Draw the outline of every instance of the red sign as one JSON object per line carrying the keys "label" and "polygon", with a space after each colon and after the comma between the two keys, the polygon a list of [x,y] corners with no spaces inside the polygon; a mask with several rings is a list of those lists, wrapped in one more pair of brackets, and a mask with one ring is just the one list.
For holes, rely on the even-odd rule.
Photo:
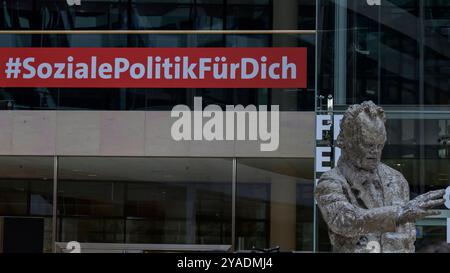
{"label": "red sign", "polygon": [[89,87],[102,88],[258,88],[305,88],[307,84],[307,48],[302,48],[0,48],[0,87],[72,87],[85,88]]}

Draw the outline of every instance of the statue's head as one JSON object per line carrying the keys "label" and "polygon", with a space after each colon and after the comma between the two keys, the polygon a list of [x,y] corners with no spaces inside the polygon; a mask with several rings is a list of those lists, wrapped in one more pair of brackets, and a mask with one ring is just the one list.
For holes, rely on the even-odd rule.
{"label": "statue's head", "polygon": [[341,130],[337,140],[337,146],[342,149],[342,159],[349,162],[358,168],[366,170],[372,170],[376,168],[380,162],[381,158],[382,150],[386,141],[385,116],[384,110],[380,107],[376,105],[371,101],[366,101],[361,104],[351,105],[345,113],[340,125]]}

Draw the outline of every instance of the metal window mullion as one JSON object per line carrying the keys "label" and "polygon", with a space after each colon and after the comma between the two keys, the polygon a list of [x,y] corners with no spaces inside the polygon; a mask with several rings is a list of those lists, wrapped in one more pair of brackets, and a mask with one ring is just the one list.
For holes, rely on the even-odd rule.
{"label": "metal window mullion", "polygon": [[56,252],[56,245],[57,237],[56,239],[57,233],[57,188],[58,168],[58,157],[54,155],[53,170],[53,196],[52,217],[52,248],[53,252]]}
{"label": "metal window mullion", "polygon": [[237,184],[236,186],[237,180],[237,159],[233,157],[232,164],[232,224],[231,237],[232,241],[231,243],[232,247],[232,251],[236,251],[236,245],[235,247],[236,237],[236,194]]}

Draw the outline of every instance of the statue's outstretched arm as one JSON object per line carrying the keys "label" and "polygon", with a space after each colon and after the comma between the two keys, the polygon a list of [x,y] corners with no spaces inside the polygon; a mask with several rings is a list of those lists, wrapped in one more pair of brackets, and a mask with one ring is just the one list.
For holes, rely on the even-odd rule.
{"label": "statue's outstretched arm", "polygon": [[318,205],[326,222],[331,230],[335,233],[348,237],[352,237],[373,232],[395,232],[398,226],[415,221],[429,215],[435,215],[439,213],[428,209],[441,205],[445,202],[442,198],[444,190],[433,191],[419,196],[413,200],[409,201],[405,200],[405,204],[401,204],[370,209],[364,209],[351,204],[343,190],[341,182],[335,179],[326,176],[322,177],[316,188],[315,194]]}
{"label": "statue's outstretched arm", "polygon": [[336,180],[327,180],[321,179],[316,188],[316,199],[323,216],[329,227],[334,233],[348,237],[353,237],[373,232],[395,232],[397,225],[397,218],[400,208],[399,206],[390,206],[371,209],[362,209],[351,204],[344,193],[340,182]]}

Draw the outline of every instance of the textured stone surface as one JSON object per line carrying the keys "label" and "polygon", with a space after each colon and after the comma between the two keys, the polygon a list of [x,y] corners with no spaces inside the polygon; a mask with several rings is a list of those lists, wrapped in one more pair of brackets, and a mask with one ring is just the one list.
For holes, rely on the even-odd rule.
{"label": "textured stone surface", "polygon": [[429,215],[434,215],[438,212],[429,209],[444,204],[444,190],[433,191],[419,196],[412,200],[409,199],[409,187],[408,183],[401,173],[380,162],[382,150],[386,141],[385,116],[383,109],[377,106],[372,102],[363,102],[362,104],[350,106],[341,122],[341,131],[336,144],[342,151],[337,167],[323,174],[318,182],[315,192],[315,196],[322,215],[329,228],[329,235],[334,252],[372,252],[372,246],[379,246],[379,252],[414,252],[415,232],[415,221]]}
{"label": "textured stone surface", "polygon": [[20,155],[35,156],[48,155],[71,156],[144,156],[185,157],[257,157],[280,158],[307,158],[312,159],[314,155],[314,136],[315,112],[280,112],[280,137],[278,150],[269,152],[260,152],[260,144],[267,142],[259,140],[253,141],[206,141],[176,141],[171,138],[171,127],[176,118],[171,118],[171,111],[124,111],[52,110],[48,111],[34,110],[7,111],[0,111],[0,155]]}

